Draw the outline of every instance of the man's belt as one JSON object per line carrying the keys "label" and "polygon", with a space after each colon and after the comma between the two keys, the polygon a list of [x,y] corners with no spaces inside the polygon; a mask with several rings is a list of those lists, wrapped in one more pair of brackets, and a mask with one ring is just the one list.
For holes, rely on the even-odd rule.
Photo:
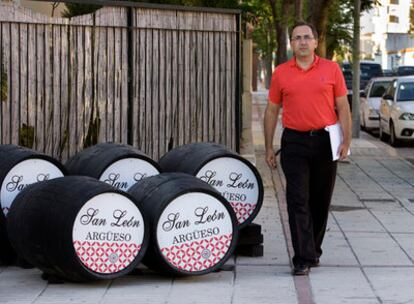
{"label": "man's belt", "polygon": [[301,131],[288,128],[283,129],[291,133],[295,133],[300,135],[311,136],[315,136],[328,134],[326,130],[324,128],[320,129],[316,129],[307,131]]}

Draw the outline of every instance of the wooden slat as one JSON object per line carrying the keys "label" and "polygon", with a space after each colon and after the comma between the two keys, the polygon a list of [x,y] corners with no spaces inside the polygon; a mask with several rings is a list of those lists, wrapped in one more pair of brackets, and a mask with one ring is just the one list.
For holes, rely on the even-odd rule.
{"label": "wooden slat", "polygon": [[113,141],[114,133],[114,119],[115,121],[114,110],[115,103],[114,99],[115,79],[114,50],[114,28],[109,28],[106,33],[107,37],[107,49],[106,47],[107,67],[106,65],[107,73],[106,84],[107,92],[106,101],[107,105],[106,107],[107,111],[106,116],[107,114],[107,118],[106,125],[107,125],[106,132],[104,140],[107,141]]}
{"label": "wooden slat", "polygon": [[220,52],[219,50],[220,56],[219,54],[220,60],[219,71],[220,77],[219,82],[220,80],[219,91],[220,95],[219,99],[220,111],[220,138],[219,143],[226,145],[227,141],[227,134],[226,132],[227,128],[226,109],[227,111],[226,98],[226,78],[228,77],[226,73],[226,60],[225,39],[225,33],[219,33],[219,44]]}
{"label": "wooden slat", "polygon": [[61,35],[61,31],[59,26],[54,26],[53,29],[53,65],[53,80],[52,84],[53,108],[53,142],[52,157],[59,157],[59,150],[61,130],[61,92]]}
{"label": "wooden slat", "polygon": [[76,90],[75,95],[76,93],[76,114],[77,112],[76,121],[77,126],[76,131],[76,136],[77,140],[76,151],[80,151],[84,148],[85,132],[85,123],[86,125],[85,118],[84,96],[85,92],[85,48],[84,43],[85,37],[85,27],[76,26],[75,30],[77,34],[76,48],[77,52],[76,57],[77,55],[76,78],[76,85],[75,83]]}
{"label": "wooden slat", "polygon": [[237,43],[236,34],[232,34],[232,69],[233,73],[231,74],[232,76],[231,86],[232,98],[232,102],[231,121],[233,122],[231,126],[232,130],[232,135],[231,144],[233,149],[235,150],[236,148],[236,114],[235,110],[236,100],[236,86],[237,76],[235,72],[236,70],[236,65],[238,64],[236,58],[237,58],[236,54],[237,50]]}
{"label": "wooden slat", "polygon": [[36,49],[36,25],[29,25],[28,30],[28,54],[27,58],[28,64],[27,63],[28,70],[27,74],[28,80],[28,92],[27,109],[27,113],[28,117],[27,120],[30,127],[31,134],[29,139],[30,143],[30,148],[35,148],[36,124],[37,118],[36,95],[36,81],[37,83],[36,74],[36,58],[37,54]]}
{"label": "wooden slat", "polygon": [[69,52],[70,52],[68,44],[69,40],[69,26],[61,26],[61,42],[60,46],[61,50],[61,83],[60,87],[61,93],[61,125],[60,136],[61,140],[59,150],[59,159],[63,161],[67,160],[69,156],[69,138],[68,136],[70,132],[69,117],[69,113],[70,109],[69,104],[70,103],[69,96]]}
{"label": "wooden slat", "polygon": [[159,96],[159,121],[158,152],[156,156],[155,154],[155,159],[159,159],[163,154],[165,154],[168,143],[166,139],[166,124],[167,120],[166,103],[166,89],[167,85],[166,81],[166,77],[167,69],[166,71],[167,49],[167,34],[165,30],[160,30],[159,33]]}
{"label": "wooden slat", "polygon": [[209,33],[208,41],[209,49],[209,53],[208,68],[209,72],[208,75],[209,79],[208,84],[208,95],[209,93],[208,102],[209,116],[209,120],[208,129],[209,127],[208,141],[214,141],[215,139],[214,135],[215,119],[216,119],[215,114],[215,76],[214,71],[215,65],[214,38],[214,33]]}
{"label": "wooden slat", "polygon": [[[76,154],[78,145],[77,140],[78,129],[77,120],[77,84],[78,56],[77,52],[71,51],[69,57],[69,85],[70,89],[68,111],[69,109],[69,124],[70,128],[69,137],[69,156]],[[71,26],[70,28],[69,45],[70,50],[77,50],[77,40],[78,32],[76,26]]]}
{"label": "wooden slat", "polygon": [[152,41],[153,45],[152,56],[152,71],[150,76],[152,83],[152,88],[151,86],[152,94],[151,99],[150,99],[152,107],[151,111],[152,113],[151,132],[150,136],[152,144],[152,150],[150,154],[157,159],[159,158],[159,150],[160,126],[160,115],[159,111],[160,107],[159,93],[160,87],[159,81],[160,75],[160,61],[159,54],[161,45],[159,39],[159,30],[155,29],[153,32],[153,37]]}
{"label": "wooden slat", "polygon": [[196,38],[196,44],[195,48],[197,53],[196,68],[196,81],[195,85],[196,95],[196,99],[195,101],[197,105],[197,121],[196,119],[197,128],[196,141],[203,141],[203,101],[203,72],[202,74],[203,68],[203,35],[200,31],[195,34]]}
{"label": "wooden slat", "polygon": [[226,94],[225,98],[226,110],[225,112],[227,125],[226,128],[226,143],[231,149],[235,149],[232,143],[232,126],[235,122],[232,119],[232,112],[235,105],[231,102],[233,101],[232,96],[234,95],[234,91],[232,91],[232,75],[235,73],[232,69],[231,39],[232,35],[227,33],[225,43],[225,60],[226,72],[225,70],[226,78],[225,76],[226,82],[225,86],[226,88]]}
{"label": "wooden slat", "polygon": [[53,60],[52,56],[53,44],[53,27],[47,25],[45,28],[45,61],[44,78],[45,84],[45,125],[45,148],[44,152],[49,155],[53,155],[53,144],[54,146],[53,137],[53,79]]}
{"label": "wooden slat", "polygon": [[[122,85],[121,88],[121,122],[120,128],[121,136],[120,141],[125,144],[127,144],[129,139],[128,138],[128,131],[132,131],[129,129],[132,122],[128,123],[129,117],[129,100],[128,91],[129,85],[128,81],[129,74],[128,76],[129,67],[128,69],[129,61],[129,57],[128,52],[129,54],[128,43],[128,30],[122,30],[122,42],[121,49],[122,55],[121,78],[120,80]],[[135,69],[133,73],[137,72]]]}
{"label": "wooden slat", "polygon": [[[98,39],[94,39],[97,42],[96,47],[98,50],[96,71],[98,79],[97,86],[97,98],[98,114],[100,121],[100,127],[98,131],[98,142],[106,142],[107,120],[107,72],[107,54],[106,50],[107,46],[106,42],[107,42],[106,38],[107,30],[103,28],[96,29]],[[97,24],[99,21],[97,16],[97,18]]]}
{"label": "wooden slat", "polygon": [[152,156],[153,151],[152,132],[152,127],[154,111],[152,109],[152,97],[153,93],[152,88],[153,64],[152,58],[153,54],[153,30],[146,30],[146,59],[145,66],[146,64],[145,85],[145,99],[146,109],[145,118],[146,122],[145,129],[145,135],[144,152]]}
{"label": "wooden slat", "polygon": [[139,91],[138,99],[139,105],[139,119],[138,126],[139,124],[138,133],[138,141],[139,143],[138,148],[144,152],[146,148],[146,120],[147,116],[146,107],[146,98],[145,94],[146,90],[146,80],[145,82],[146,76],[146,42],[147,30],[139,30],[139,70],[138,68],[139,73],[138,82],[134,84],[139,86]]}
{"label": "wooden slat", "polygon": [[19,113],[20,111],[19,118],[18,126],[19,138],[18,143],[25,146],[28,146],[28,115],[27,111],[28,103],[27,96],[28,92],[28,82],[27,77],[28,69],[27,71],[28,62],[27,51],[28,53],[27,44],[27,40],[28,38],[27,33],[28,29],[27,24],[21,24],[19,27],[19,53],[19,59],[20,67],[17,73],[19,74]]}
{"label": "wooden slat", "polygon": [[[93,61],[94,57],[92,45],[93,43],[93,28],[87,26],[84,30],[84,37],[83,48],[84,58],[83,79],[84,83],[83,100],[83,143],[90,132],[90,128],[94,129],[95,127],[93,124],[95,116],[93,110],[94,103],[93,80],[94,76],[93,75],[95,66]],[[92,20],[88,20],[88,22],[92,22]]]}
{"label": "wooden slat", "polygon": [[214,33],[213,44],[212,48],[214,52],[214,91],[214,126],[213,124],[214,132],[214,142],[220,143],[221,128],[220,116],[221,118],[220,107],[220,102],[221,104],[220,95],[220,38],[220,33]]}
{"label": "wooden slat", "polygon": [[36,89],[37,93],[36,100],[36,128],[35,126],[36,133],[35,148],[39,151],[45,151],[45,38],[45,25],[35,25],[36,31]]}
{"label": "wooden slat", "polygon": [[185,144],[185,120],[187,105],[185,99],[185,81],[186,77],[185,72],[185,41],[186,36],[185,32],[178,32],[178,68],[177,91],[178,89],[177,95],[178,97],[176,107],[176,114],[178,126],[177,135],[176,133],[177,144],[180,146]]}
{"label": "wooden slat", "polygon": [[172,58],[171,62],[172,62],[171,78],[172,82],[171,89],[171,105],[172,111],[171,109],[172,114],[171,118],[170,137],[169,141],[171,142],[171,148],[176,147],[179,143],[179,121],[178,123],[179,115],[179,97],[178,99],[179,86],[179,34],[176,30],[171,33],[172,38],[171,42],[172,48]]}
{"label": "wooden slat", "polygon": [[132,73],[132,85],[133,89],[132,94],[132,102],[130,111],[132,111],[132,121],[130,125],[132,125],[132,145],[139,148],[139,144],[138,137],[140,133],[139,130],[139,114],[140,116],[139,107],[139,92],[140,86],[139,77],[141,72],[139,66],[140,60],[139,55],[140,31],[136,27],[137,20],[137,16],[136,11],[133,11],[132,16],[132,39],[135,43],[132,44],[132,55],[132,60],[133,64],[132,69],[135,73]]}
{"label": "wooden slat", "polygon": [[114,129],[112,141],[117,142],[121,142],[121,133],[127,130],[122,130],[121,127],[122,115],[121,117],[122,107],[121,91],[122,85],[122,59],[123,61],[121,46],[122,48],[122,30],[114,28],[114,33],[114,92],[114,123],[113,127]]}
{"label": "wooden slat", "polygon": [[173,80],[173,64],[172,59],[173,47],[172,42],[173,36],[171,31],[166,31],[165,34],[165,127],[164,148],[161,154],[168,152],[169,144],[172,137],[173,108],[172,84]]}
{"label": "wooden slat", "polygon": [[197,48],[196,39],[196,32],[189,31],[190,38],[189,67],[190,82],[189,80],[190,88],[189,97],[190,111],[190,115],[191,119],[190,122],[190,126],[189,143],[197,141],[198,123],[198,113],[197,113],[199,105],[196,97],[197,87],[197,65],[196,46]]}
{"label": "wooden slat", "polygon": [[10,67],[11,71],[11,88],[10,86],[11,102],[10,106],[11,108],[11,143],[17,145],[19,142],[20,116],[20,70],[21,66],[20,57],[19,51],[15,51],[20,49],[20,25],[15,23],[11,25],[11,63]]}
{"label": "wooden slat", "polygon": [[3,77],[5,77],[6,86],[4,89],[5,99],[2,100],[2,118],[0,123],[2,126],[2,137],[1,144],[11,144],[11,125],[10,127],[11,119],[11,97],[12,93],[11,86],[12,86],[11,79],[12,69],[11,60],[11,38],[10,34],[11,26],[9,23],[2,23],[2,61],[3,59],[2,65]]}
{"label": "wooden slat", "polygon": [[[184,129],[182,134],[183,138],[183,144],[187,144],[191,142],[192,122],[191,104],[192,102],[190,94],[191,78],[191,68],[190,59],[191,53],[190,46],[191,32],[187,30],[183,32],[184,44],[183,54],[184,58],[184,73],[182,81],[184,82],[183,86],[184,86],[183,98],[181,102],[183,102],[184,106],[184,116],[182,117]],[[186,12],[178,15],[186,14],[187,16],[180,21],[179,22],[179,26],[183,28],[191,28],[191,21],[193,16],[193,12]]]}
{"label": "wooden slat", "polygon": [[207,32],[202,34],[203,44],[203,58],[202,65],[203,63],[202,76],[202,118],[203,128],[202,141],[208,141],[209,139],[209,82],[209,42],[209,33]]}

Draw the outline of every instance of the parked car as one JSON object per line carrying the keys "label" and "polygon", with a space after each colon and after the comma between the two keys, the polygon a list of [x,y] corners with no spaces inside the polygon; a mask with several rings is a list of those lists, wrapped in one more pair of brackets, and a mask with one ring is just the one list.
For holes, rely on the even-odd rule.
{"label": "parked car", "polygon": [[382,97],[388,87],[393,79],[389,77],[380,77],[371,79],[366,88],[360,95],[360,122],[361,128],[370,131],[379,129],[379,110]]}
{"label": "parked car", "polygon": [[399,77],[394,79],[387,89],[381,100],[380,111],[380,136],[381,140],[385,140],[385,138],[389,136],[391,145],[394,146],[398,145],[401,140],[414,140],[414,76],[407,76],[405,77]]}
{"label": "parked car", "polygon": [[[381,65],[375,62],[367,61],[360,61],[360,90],[364,90],[370,79],[374,77],[382,77],[383,75]],[[344,62],[341,67],[345,80],[348,91],[347,95],[349,104],[352,111],[352,97],[353,93],[352,88],[352,81],[353,77],[352,70],[352,64],[348,62]]]}
{"label": "parked car", "polygon": [[[372,61],[361,61],[360,64],[360,90],[364,90],[370,79],[374,77],[382,77],[383,73],[382,68],[380,64]],[[351,71],[351,74],[352,72],[352,64],[348,62],[344,62],[342,65],[342,70],[343,72],[347,71]],[[352,82],[352,74],[351,75],[351,84]]]}
{"label": "parked car", "polygon": [[394,72],[390,69],[383,69],[383,76],[385,77],[389,77],[394,76]]}
{"label": "parked car", "polygon": [[414,66],[398,66],[394,71],[394,75],[397,76],[403,76],[414,75]]}

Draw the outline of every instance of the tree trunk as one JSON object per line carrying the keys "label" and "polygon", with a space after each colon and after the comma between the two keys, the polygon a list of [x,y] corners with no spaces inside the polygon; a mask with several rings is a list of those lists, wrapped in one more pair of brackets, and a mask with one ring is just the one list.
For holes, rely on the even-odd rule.
{"label": "tree trunk", "polygon": [[276,0],[268,0],[272,11],[273,21],[276,32],[277,37],[276,66],[287,61],[287,26],[289,13],[291,4],[289,0],[282,0],[282,9],[279,13],[276,8]]}
{"label": "tree trunk", "polygon": [[269,89],[271,81],[273,71],[272,62],[272,53],[271,53],[265,57],[264,58],[265,76],[265,88],[268,89]]}
{"label": "tree trunk", "polygon": [[295,0],[295,20],[298,21],[303,20],[303,14],[302,16],[303,8],[303,0]]}
{"label": "tree trunk", "polygon": [[354,0],[354,17],[353,40],[353,49],[352,53],[353,65],[353,76],[352,89],[353,93],[352,98],[352,138],[359,138],[360,124],[359,117],[360,97],[359,93],[360,89],[360,70],[359,68],[360,62],[359,58],[360,48],[360,0]]}
{"label": "tree trunk", "polygon": [[287,26],[281,22],[276,23],[277,43],[276,61],[276,65],[278,65],[287,61],[287,38],[286,34],[287,30]]}
{"label": "tree trunk", "polygon": [[312,0],[312,9],[311,14],[308,21],[312,23],[315,26],[319,36],[318,43],[318,47],[316,51],[318,55],[322,57],[326,57],[326,35],[327,31],[328,15],[329,9],[333,2],[333,0]]}

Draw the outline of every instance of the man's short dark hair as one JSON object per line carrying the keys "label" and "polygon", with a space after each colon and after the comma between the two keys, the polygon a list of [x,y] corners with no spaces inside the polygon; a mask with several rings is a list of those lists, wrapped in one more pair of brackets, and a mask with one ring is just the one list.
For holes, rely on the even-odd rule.
{"label": "man's short dark hair", "polygon": [[296,27],[303,26],[308,26],[311,30],[313,35],[316,40],[318,39],[318,34],[316,29],[314,25],[310,23],[308,23],[304,21],[299,21],[295,23],[291,29],[290,34],[290,38],[292,38],[292,35],[293,31]]}

